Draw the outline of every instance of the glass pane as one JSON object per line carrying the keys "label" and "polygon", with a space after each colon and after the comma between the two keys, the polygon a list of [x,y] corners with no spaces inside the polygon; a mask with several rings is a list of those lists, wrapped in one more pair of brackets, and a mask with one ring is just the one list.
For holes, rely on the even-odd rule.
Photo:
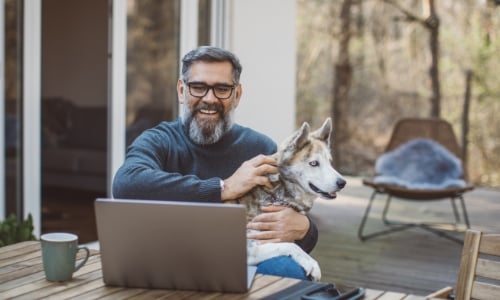
{"label": "glass pane", "polygon": [[164,120],[174,120],[177,116],[177,104],[176,83],[178,78],[180,1],[136,0],[128,0],[127,57],[127,146],[142,132]]}
{"label": "glass pane", "polygon": [[21,147],[21,119],[22,114],[20,93],[22,86],[21,87],[22,67],[21,63],[22,55],[22,28],[20,24],[22,22],[20,1],[14,0],[7,0],[5,3],[5,148],[6,155],[5,160],[5,175],[6,180],[5,185],[6,189],[5,193],[6,199],[6,214],[9,215],[13,213],[18,216],[22,216],[21,181],[20,163],[22,150]]}
{"label": "glass pane", "polygon": [[59,231],[71,232],[79,235],[80,242],[87,242],[97,239],[93,205],[95,198],[106,196],[107,192],[107,120],[108,108],[107,104],[108,92],[108,2],[100,0],[72,1],[61,0],[42,0],[42,109],[42,156],[41,160],[42,176],[42,232]]}

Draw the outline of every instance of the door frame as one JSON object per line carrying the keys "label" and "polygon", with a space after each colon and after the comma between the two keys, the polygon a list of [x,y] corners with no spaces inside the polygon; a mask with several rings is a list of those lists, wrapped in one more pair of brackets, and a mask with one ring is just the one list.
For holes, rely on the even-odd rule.
{"label": "door frame", "polygon": [[109,0],[110,8],[108,31],[109,31],[108,39],[109,43],[108,50],[108,130],[107,159],[107,188],[108,196],[112,197],[112,183],[113,177],[119,167],[123,162],[125,157],[126,137],[125,131],[126,129],[126,53],[127,23],[127,0]]}
{"label": "door frame", "polygon": [[25,0],[23,8],[23,65],[22,70],[23,74],[22,85],[22,120],[20,123],[22,127],[22,157],[20,158],[22,166],[22,188],[21,195],[23,206],[23,217],[27,218],[30,213],[33,217],[34,235],[38,237],[41,231],[41,0]]}

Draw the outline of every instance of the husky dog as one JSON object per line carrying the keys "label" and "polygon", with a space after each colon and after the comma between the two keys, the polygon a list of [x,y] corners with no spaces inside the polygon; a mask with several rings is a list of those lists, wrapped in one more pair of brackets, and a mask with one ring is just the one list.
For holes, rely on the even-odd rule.
{"label": "husky dog", "polygon": [[[316,197],[328,199],[336,199],[336,193],[345,186],[346,182],[343,178],[331,165],[330,142],[330,137],[332,130],[332,122],[329,117],[318,130],[311,133],[309,123],[304,123],[301,128],[284,141],[274,155],[277,161],[279,173],[268,176],[274,187],[272,190],[259,185],[237,201],[246,206],[248,222],[261,212],[260,206],[275,205],[286,205],[304,214],[310,210]],[[276,243],[258,244],[253,240],[248,240],[248,264],[254,265],[273,257],[284,255],[290,256],[302,266],[308,276],[317,281],[321,279],[321,272],[318,263],[295,243]]]}

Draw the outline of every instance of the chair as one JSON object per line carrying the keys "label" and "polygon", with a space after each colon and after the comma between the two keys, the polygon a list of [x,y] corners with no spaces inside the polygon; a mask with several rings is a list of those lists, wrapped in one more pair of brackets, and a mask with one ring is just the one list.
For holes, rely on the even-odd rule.
{"label": "chair", "polygon": [[[459,243],[463,241],[442,230],[447,227],[448,230],[451,224],[453,230],[458,231],[462,226],[462,232],[471,227],[470,226],[469,220],[463,196],[464,193],[473,190],[474,186],[469,183],[462,187],[439,189],[410,189],[400,186],[388,184],[380,184],[375,182],[373,178],[363,180],[363,184],[374,189],[358,229],[358,236],[360,240],[364,241],[371,238],[403,230],[414,227],[419,227]],[[387,153],[412,140],[420,138],[430,139],[440,144],[462,161],[462,154],[455,135],[450,124],[444,120],[433,118],[405,118],[397,122],[385,151]],[[424,202],[423,201],[443,200],[450,199],[451,205],[455,219],[455,223],[426,223],[406,222],[394,220],[389,220],[387,217],[392,197],[404,200]],[[367,220],[369,217],[374,200],[378,194],[387,195],[382,214],[382,221],[389,228],[368,234],[364,232]],[[461,221],[456,203],[457,198],[461,206],[464,222]],[[466,175],[464,170],[463,179],[465,179]]]}
{"label": "chair", "polygon": [[453,294],[453,288],[447,287],[427,296],[426,299],[453,299],[460,300],[477,299],[481,300],[494,299],[499,299],[500,295],[500,233],[483,233],[480,231],[468,229],[465,234],[465,238],[461,258],[459,272],[456,287]]}

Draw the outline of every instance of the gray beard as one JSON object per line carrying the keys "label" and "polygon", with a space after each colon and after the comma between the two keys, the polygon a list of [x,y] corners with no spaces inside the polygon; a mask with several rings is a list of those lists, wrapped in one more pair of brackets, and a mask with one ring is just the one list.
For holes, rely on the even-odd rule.
{"label": "gray beard", "polygon": [[223,118],[215,123],[207,122],[202,122],[201,124],[194,118],[192,113],[185,102],[182,106],[182,111],[181,118],[188,134],[189,138],[195,143],[201,145],[208,145],[213,144],[219,141],[231,128],[233,124],[234,108],[231,109],[228,114],[223,114]]}

